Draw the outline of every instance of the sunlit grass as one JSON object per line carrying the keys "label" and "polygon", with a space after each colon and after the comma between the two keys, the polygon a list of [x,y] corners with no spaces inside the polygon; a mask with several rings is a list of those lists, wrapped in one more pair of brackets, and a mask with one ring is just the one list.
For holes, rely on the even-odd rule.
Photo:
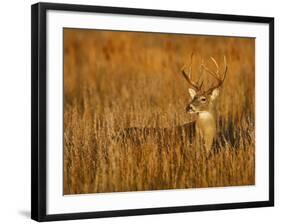
{"label": "sunlit grass", "polygon": [[[178,35],[91,31],[64,29],[64,194],[146,190],[248,185],[255,184],[255,94],[254,39]],[[141,144],[133,144],[125,139],[123,143],[117,142],[113,136],[125,128],[138,127],[171,128],[188,122],[193,119],[185,113],[184,109],[188,101],[187,84],[180,74],[180,67],[189,60],[191,52],[195,52],[193,77],[197,78],[202,56],[209,67],[214,66],[207,60],[211,55],[221,64],[225,54],[229,67],[227,77],[216,104],[217,135],[210,155],[184,141],[176,142],[173,135],[165,136],[165,144],[160,147],[157,141],[152,138],[143,141],[139,135]],[[206,87],[213,82],[207,75],[203,74]]]}

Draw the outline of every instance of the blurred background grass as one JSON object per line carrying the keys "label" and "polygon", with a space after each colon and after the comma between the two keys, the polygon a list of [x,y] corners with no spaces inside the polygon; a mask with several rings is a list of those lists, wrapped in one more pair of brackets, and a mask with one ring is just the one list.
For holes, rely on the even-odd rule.
{"label": "blurred background grass", "polygon": [[[196,187],[229,186],[254,184],[255,180],[255,93],[255,40],[251,38],[241,38],[189,35],[164,34],[73,29],[64,29],[64,194],[104,192],[183,188]],[[212,157],[208,157],[193,147],[172,144],[159,150],[153,139],[139,146],[129,144],[121,145],[111,140],[113,135],[124,128],[133,127],[171,127],[183,124],[191,120],[184,110],[186,103],[190,100],[187,91],[188,85],[181,75],[180,70],[184,63],[189,62],[191,52],[195,53],[193,63],[193,77],[198,80],[199,68],[202,58],[210,68],[215,69],[208,57],[213,56],[223,67],[223,56],[226,56],[229,68],[226,79],[216,103],[216,110],[218,132],[212,152]],[[212,80],[207,74],[203,74],[205,88],[212,84]]]}

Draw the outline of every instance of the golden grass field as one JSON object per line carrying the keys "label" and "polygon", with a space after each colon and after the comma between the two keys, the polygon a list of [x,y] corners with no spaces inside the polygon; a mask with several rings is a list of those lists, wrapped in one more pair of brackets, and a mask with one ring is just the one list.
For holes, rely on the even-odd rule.
{"label": "golden grass field", "polygon": [[[137,191],[151,190],[248,185],[255,185],[255,40],[250,38],[240,38],[205,36],[101,31],[73,29],[64,29],[64,194],[78,194],[104,192]],[[221,65],[225,54],[228,64],[228,72],[215,106],[216,114],[217,134],[210,154],[183,142],[175,142],[172,135],[166,138],[166,144],[159,148],[157,142],[152,138],[139,144],[133,144],[128,141],[121,144],[115,140],[114,136],[123,129],[131,127],[141,127],[168,128],[183,124],[192,119],[184,110],[189,99],[187,82],[181,76],[181,66],[189,61],[191,52],[194,52],[193,73],[196,79],[201,58],[205,59],[207,65],[213,67],[208,58],[212,55]],[[206,76],[206,85],[212,81]]]}

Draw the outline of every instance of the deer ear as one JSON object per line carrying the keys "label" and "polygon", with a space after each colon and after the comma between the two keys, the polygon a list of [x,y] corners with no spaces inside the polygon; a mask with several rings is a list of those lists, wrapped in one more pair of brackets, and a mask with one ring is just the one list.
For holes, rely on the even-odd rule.
{"label": "deer ear", "polygon": [[193,99],[195,97],[196,93],[197,92],[193,89],[190,88],[188,89],[190,97]]}
{"label": "deer ear", "polygon": [[216,99],[219,94],[219,90],[217,88],[213,90],[211,94],[211,100],[212,100]]}

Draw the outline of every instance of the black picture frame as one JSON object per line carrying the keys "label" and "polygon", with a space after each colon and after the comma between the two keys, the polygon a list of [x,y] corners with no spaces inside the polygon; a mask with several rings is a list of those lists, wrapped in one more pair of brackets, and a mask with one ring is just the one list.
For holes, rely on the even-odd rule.
{"label": "black picture frame", "polygon": [[[79,219],[139,215],[186,212],[231,209],[261,207],[274,206],[274,18],[268,17],[260,17],[233,15],[188,12],[178,11],[168,11],[144,9],[109,7],[82,5],[65,4],[43,3],[32,4],[31,23],[32,27],[31,36],[32,45],[31,52],[32,65],[31,66],[31,75],[32,79],[31,88],[32,102],[31,106],[32,148],[31,158],[32,162],[31,169],[32,178],[31,183],[31,218],[38,221],[70,220]],[[166,17],[199,19],[223,21],[249,22],[269,24],[269,122],[269,200],[265,201],[261,201],[237,203],[215,204],[189,206],[167,207],[136,209],[107,211],[79,213],[59,214],[54,214],[50,215],[46,214],[46,130],[47,126],[46,119],[46,72],[47,68],[46,59],[46,12],[49,10],[59,10],[81,12],[96,12],[116,14]]]}

